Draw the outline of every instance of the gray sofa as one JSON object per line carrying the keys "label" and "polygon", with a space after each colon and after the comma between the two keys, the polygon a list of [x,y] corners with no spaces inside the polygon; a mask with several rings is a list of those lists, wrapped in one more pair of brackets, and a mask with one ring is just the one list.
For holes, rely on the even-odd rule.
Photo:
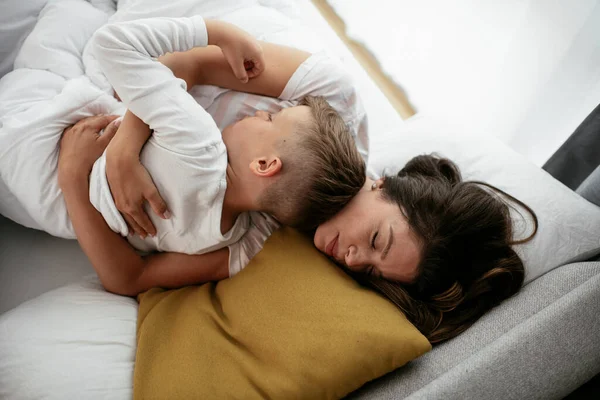
{"label": "gray sofa", "polygon": [[362,399],[491,399],[561,399],[600,372],[600,261],[569,264],[558,268],[531,282],[518,294],[487,314],[471,328],[457,338],[436,347],[430,352],[400,369],[364,387],[349,398]]}
{"label": "gray sofa", "polygon": [[[522,291],[487,314],[471,328],[457,338],[436,347],[431,351],[408,365],[366,386],[349,397],[359,399],[401,399],[561,399],[594,377],[594,382],[588,385],[581,395],[575,394],[574,399],[600,399],[600,256],[596,255],[586,262],[572,263],[553,269],[526,285]],[[599,105],[576,131],[572,138],[550,160],[559,160],[545,165],[545,169],[588,201],[600,208],[600,168],[597,155],[600,138]],[[583,136],[588,142],[573,143]]]}
{"label": "gray sofa", "polygon": [[[561,399],[600,373],[600,257],[596,256],[591,261],[568,264],[550,271],[528,284],[517,294],[487,314],[472,327],[457,338],[433,348],[433,350],[406,366],[378,380],[366,385],[349,397],[359,399],[491,399]],[[578,193],[592,203],[600,206],[600,166],[579,186]],[[584,398],[600,398],[600,389],[595,385]]]}
{"label": "gray sofa", "polygon": [[[600,261],[591,261],[564,265],[548,272],[531,282],[518,294],[487,314],[471,328],[457,338],[436,347],[430,352],[384,377],[366,385],[348,397],[359,399],[491,399],[560,399],[600,372]],[[93,270],[76,242],[59,239],[18,225],[0,216],[0,314],[33,297],[91,274]],[[378,132],[394,122],[383,118],[372,118],[372,131]],[[380,108],[371,96],[366,96],[372,105],[369,113]],[[33,2],[10,2],[24,5],[43,4],[45,0]],[[589,184],[586,194],[599,187]],[[4,65],[0,62],[0,74],[5,70]]]}

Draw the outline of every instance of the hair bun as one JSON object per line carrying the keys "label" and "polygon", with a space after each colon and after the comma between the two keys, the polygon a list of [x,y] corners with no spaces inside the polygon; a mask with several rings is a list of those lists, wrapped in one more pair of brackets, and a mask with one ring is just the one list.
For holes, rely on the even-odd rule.
{"label": "hair bun", "polygon": [[449,159],[440,157],[434,154],[429,155],[420,155],[412,158],[398,174],[398,177],[427,177],[446,181],[452,185],[455,185],[463,181],[459,170],[456,164]]}

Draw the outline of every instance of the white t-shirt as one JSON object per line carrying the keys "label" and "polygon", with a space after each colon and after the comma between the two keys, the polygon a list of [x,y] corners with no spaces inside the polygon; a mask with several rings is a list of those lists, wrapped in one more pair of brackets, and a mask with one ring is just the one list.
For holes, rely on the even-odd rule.
{"label": "white t-shirt", "polygon": [[[155,237],[128,236],[128,240],[136,249],[144,251],[163,251],[199,254],[219,249],[239,240],[248,228],[250,221],[248,214],[242,214],[227,233],[221,234],[221,216],[226,186],[227,152],[220,131],[213,119],[187,91],[185,82],[174,77],[170,69],[153,59],[168,52],[185,51],[194,47],[205,46],[209,40],[203,18],[197,16],[189,18],[159,18],[133,21],[104,26],[94,36],[90,44],[102,71],[128,108],[155,131],[142,150],[140,158],[169,207],[172,217],[165,221],[152,212],[148,213],[158,232]],[[101,212],[111,229],[126,236],[128,232],[127,225],[115,206],[106,177],[105,168],[106,160],[104,155],[95,163],[90,179],[90,201]]]}

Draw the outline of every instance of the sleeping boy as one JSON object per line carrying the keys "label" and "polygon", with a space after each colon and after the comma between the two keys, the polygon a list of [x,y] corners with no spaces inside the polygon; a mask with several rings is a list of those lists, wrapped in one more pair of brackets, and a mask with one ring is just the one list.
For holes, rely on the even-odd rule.
{"label": "sleeping boy", "polygon": [[[261,112],[226,127],[221,134],[212,117],[187,93],[184,82],[174,77],[170,69],[153,59],[167,53],[180,52],[207,45],[218,45],[234,70],[251,68],[252,77],[261,73],[262,63],[261,47],[249,35],[232,25],[221,22],[204,20],[199,16],[188,18],[168,18],[141,20],[104,26],[94,35],[91,46],[104,73],[130,111],[121,124],[139,123],[138,117],[152,128],[153,132],[139,157],[170,206],[171,217],[165,219],[153,218],[158,234],[143,238],[131,236],[127,239],[137,250],[201,254],[223,254],[215,251],[239,240],[249,227],[249,211],[267,212],[284,224],[308,230],[335,214],[361,189],[366,175],[364,163],[345,124],[333,109],[321,98],[306,98],[300,106],[287,108],[276,114]],[[210,259],[205,259],[201,268],[177,268],[174,262],[164,263],[159,256],[153,265],[141,263],[133,256],[129,262],[113,262],[120,256],[115,236],[105,225],[124,236],[129,234],[127,224],[115,206],[106,177],[106,160],[104,155],[95,163],[90,176],[89,199],[107,223],[90,214],[77,198],[82,192],[69,177],[79,174],[69,162],[77,156],[69,157],[70,148],[60,148],[59,177],[69,212],[77,237],[107,290],[122,294],[135,294],[154,286],[172,287],[194,282],[223,279],[230,273],[222,268],[212,268]],[[103,231],[103,235],[92,235],[91,231]],[[98,244],[96,237],[107,238]]]}

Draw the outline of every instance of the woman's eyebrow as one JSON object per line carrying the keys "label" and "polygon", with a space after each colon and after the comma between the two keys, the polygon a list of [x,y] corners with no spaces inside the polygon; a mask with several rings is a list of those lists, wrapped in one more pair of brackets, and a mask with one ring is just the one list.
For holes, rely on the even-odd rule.
{"label": "woman's eyebrow", "polygon": [[381,260],[382,259],[384,261],[387,256],[394,241],[393,230],[393,229],[390,223],[389,230],[389,232],[388,241],[383,251]]}

